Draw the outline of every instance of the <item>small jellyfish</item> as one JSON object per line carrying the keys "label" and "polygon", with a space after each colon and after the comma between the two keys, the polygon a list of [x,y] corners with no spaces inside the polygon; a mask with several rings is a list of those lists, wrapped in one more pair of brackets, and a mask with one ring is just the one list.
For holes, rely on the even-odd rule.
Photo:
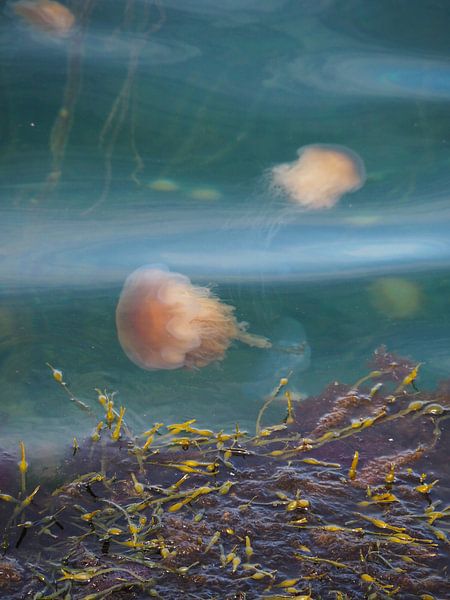
{"label": "small jellyfish", "polygon": [[298,396],[298,390],[303,389],[305,384],[302,373],[309,368],[311,360],[311,350],[303,326],[296,319],[289,316],[279,316],[270,324],[267,331],[272,343],[272,347],[258,357],[252,356],[248,353],[241,351],[236,359],[237,364],[233,366],[233,376],[235,380],[240,380],[242,388],[247,398],[259,398],[267,397],[282,378],[289,378],[289,389]]}
{"label": "small jellyfish", "polygon": [[224,358],[226,351],[233,340],[239,340],[251,346],[267,348],[272,345],[266,338],[247,333],[243,323],[238,323],[234,315],[234,307],[225,304],[212,294],[210,288],[194,286],[186,276],[159,268],[150,266],[137,269],[127,278],[120,296],[116,311],[116,323],[120,344],[130,360],[142,368],[150,370],[158,369],[199,368]]}
{"label": "small jellyfish", "polygon": [[58,37],[62,38],[66,37],[70,34],[75,23],[75,16],[66,6],[54,0],[20,0],[11,6],[15,13],[33,28],[42,32]]}
{"label": "small jellyfish", "polygon": [[335,145],[322,145],[318,144],[305,146],[298,150],[298,159],[291,163],[278,165],[272,169],[272,181],[275,189],[279,189],[288,195],[291,200],[311,210],[330,208],[334,206],[345,193],[352,192],[362,187],[366,178],[364,163],[360,157],[353,151],[343,146]]}
{"label": "small jellyfish", "polygon": [[179,191],[179,187],[177,183],[169,179],[157,179],[148,184],[148,187],[153,190],[160,192],[174,192]]}
{"label": "small jellyfish", "polygon": [[220,199],[221,195],[220,191],[214,188],[210,187],[196,187],[190,191],[189,195],[192,199],[204,201],[216,201]]}
{"label": "small jellyfish", "polygon": [[409,280],[397,277],[381,277],[374,282],[369,288],[370,298],[373,305],[378,311],[391,318],[398,319],[405,319],[414,317],[421,309],[423,302],[423,293],[417,284]]}

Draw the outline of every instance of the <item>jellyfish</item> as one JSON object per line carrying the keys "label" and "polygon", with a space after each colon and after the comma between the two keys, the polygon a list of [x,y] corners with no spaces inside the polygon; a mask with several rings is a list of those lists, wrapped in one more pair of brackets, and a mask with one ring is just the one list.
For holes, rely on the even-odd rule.
{"label": "jellyfish", "polygon": [[[299,390],[304,388],[303,372],[309,368],[311,360],[311,349],[307,339],[305,330],[301,323],[295,318],[283,315],[273,320],[268,329],[268,333],[272,343],[272,347],[255,360],[249,353],[240,352],[238,364],[233,365],[233,375],[235,380],[239,378],[246,398],[260,399],[268,396],[284,377],[289,379],[289,389],[295,396],[299,396]],[[240,392],[236,391],[236,395]]]}
{"label": "jellyfish", "polygon": [[13,11],[29,25],[35,29],[61,38],[67,37],[71,32],[75,22],[75,16],[67,7],[54,0],[20,0],[13,5]]}
{"label": "jellyfish", "polygon": [[233,340],[239,340],[251,346],[267,349],[271,344],[268,339],[246,332],[246,323],[238,323],[234,314],[234,307],[223,303],[208,288],[193,285],[186,276],[155,266],[138,268],[126,279],[116,310],[116,322],[119,341],[124,351],[131,361],[146,370],[188,368],[199,368],[223,359]]}
{"label": "jellyfish", "polygon": [[286,193],[291,200],[310,210],[324,209],[333,207],[345,193],[356,191],[363,185],[366,177],[364,164],[361,158],[353,151],[343,146],[318,144],[305,146],[298,150],[298,159],[292,163],[282,164],[274,167],[271,172],[273,187]]}
{"label": "jellyfish", "polygon": [[423,295],[422,291],[416,283],[399,277],[381,277],[372,284],[369,289],[371,304],[379,311],[390,318],[399,319],[404,319],[411,318],[417,315],[421,308],[423,303]]}

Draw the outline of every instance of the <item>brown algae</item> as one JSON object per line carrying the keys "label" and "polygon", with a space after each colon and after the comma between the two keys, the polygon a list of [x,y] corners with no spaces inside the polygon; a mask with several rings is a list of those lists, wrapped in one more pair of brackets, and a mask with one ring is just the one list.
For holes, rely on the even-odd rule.
{"label": "brown algae", "polygon": [[[227,434],[197,427],[195,420],[171,424],[156,423],[140,436],[134,436],[125,422],[125,408],[116,406],[113,394],[98,390],[98,412],[89,439],[68,441],[67,456],[61,461],[58,486],[39,482],[24,442],[20,444],[13,477],[2,478],[0,509],[2,556],[0,563],[0,595],[7,598],[83,600],[155,598],[238,599],[317,599],[448,598],[450,591],[446,569],[449,557],[449,487],[448,442],[445,438],[450,410],[450,387],[444,384],[434,393],[417,391],[418,366],[379,350],[375,354],[373,371],[354,385],[331,383],[319,397],[293,402],[286,379],[273,392],[274,397],[282,390],[288,406],[284,423],[262,428],[263,407],[255,437],[238,429]],[[54,380],[63,387],[72,402],[93,416],[97,410],[80,403],[64,381],[63,373],[51,367]]]}

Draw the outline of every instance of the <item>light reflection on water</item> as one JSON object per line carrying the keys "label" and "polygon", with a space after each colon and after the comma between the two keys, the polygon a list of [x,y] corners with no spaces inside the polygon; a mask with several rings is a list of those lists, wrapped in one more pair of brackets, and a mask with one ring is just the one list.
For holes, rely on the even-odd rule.
{"label": "light reflection on water", "polygon": [[343,95],[352,98],[362,95],[386,98],[423,98],[429,101],[449,99],[450,93],[450,66],[447,61],[407,56],[394,57],[382,51],[359,56],[343,54],[331,57],[327,54],[297,59],[287,66],[285,74],[279,72],[273,80],[268,80],[265,85],[287,87],[294,92],[296,83],[302,88],[305,84],[325,92]]}
{"label": "light reflection on water", "polygon": [[[43,184],[50,170],[49,135],[62,101],[72,40],[55,41],[21,26],[6,7],[0,27],[2,110],[0,238],[0,374],[2,439],[11,444],[30,431],[43,442],[51,430],[54,443],[91,427],[55,386],[44,363],[61,368],[82,400],[95,399],[94,387],[117,389],[128,408],[129,420],[145,428],[155,420],[195,417],[209,426],[251,425],[264,396],[276,385],[281,370],[294,368],[295,386],[301,394],[314,393],[332,379],[353,380],[365,372],[364,362],[380,343],[425,362],[423,383],[430,385],[448,373],[450,262],[448,175],[448,98],[450,87],[447,40],[418,30],[416,48],[408,33],[422,18],[439,29],[450,19],[444,2],[432,15],[420,1],[388,6],[384,15],[378,3],[355,0],[346,6],[347,22],[339,17],[341,3],[328,0],[317,2],[164,0],[162,25],[143,45],[112,144],[101,144],[101,133],[126,80],[133,48],[143,40],[138,20],[121,27],[124,2],[97,3],[82,41],[82,77],[58,186],[43,195]],[[135,267],[160,261],[201,283],[216,285],[215,292],[258,332],[282,343],[289,328],[305,343],[306,355],[284,360],[284,354],[232,346],[225,361],[198,372],[146,373],[128,362],[115,339],[114,310],[122,282]],[[361,154],[367,167],[367,184],[328,212],[305,213],[270,192],[266,176],[272,166],[294,159],[297,148],[312,143],[344,144]],[[375,280],[388,276],[402,277],[420,289],[420,305],[415,314],[398,317],[373,299]],[[403,25],[395,40],[389,25],[399,11]],[[169,179],[175,189],[163,191],[154,182]],[[111,167],[111,180],[105,196],[105,172]],[[277,419],[284,409],[275,406]]]}

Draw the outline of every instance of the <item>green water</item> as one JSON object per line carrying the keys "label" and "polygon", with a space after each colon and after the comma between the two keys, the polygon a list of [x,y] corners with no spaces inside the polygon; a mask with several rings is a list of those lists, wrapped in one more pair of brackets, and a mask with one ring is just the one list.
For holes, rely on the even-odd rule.
{"label": "green water", "polygon": [[[424,363],[420,385],[429,386],[448,376],[450,365],[449,121],[450,73],[448,32],[450,8],[447,2],[425,2],[240,0],[217,3],[209,0],[137,2],[79,0],[68,4],[77,15],[87,6],[93,8],[82,33],[60,41],[25,26],[14,13],[12,2],[0,3],[0,130],[0,376],[2,445],[14,447],[21,438],[50,455],[66,441],[90,431],[95,424],[73,406],[52,379],[47,362],[61,369],[78,398],[95,405],[95,388],[117,390],[131,424],[146,430],[153,422],[195,417],[203,425],[252,427],[260,405],[282,375],[293,369],[293,385],[300,395],[314,394],[335,378],[351,383],[366,372],[371,353],[380,345]],[[224,361],[198,371],[146,372],[128,361],[116,339],[114,311],[123,281],[136,267],[160,262],[202,284],[211,284],[222,300],[234,305],[239,319],[249,322],[251,331],[270,336],[275,344],[290,336],[305,343],[305,354],[294,357],[233,344]],[[276,164],[293,160],[299,147],[313,143],[344,144],[364,158],[368,176],[365,186],[328,211],[302,212],[270,189],[267,172]],[[72,91],[73,123],[56,159],[62,175],[57,185],[44,184],[54,165],[48,143],[75,57],[83,67]],[[155,180],[170,179],[173,191],[155,190]],[[276,405],[271,416],[280,420],[285,408]]]}

